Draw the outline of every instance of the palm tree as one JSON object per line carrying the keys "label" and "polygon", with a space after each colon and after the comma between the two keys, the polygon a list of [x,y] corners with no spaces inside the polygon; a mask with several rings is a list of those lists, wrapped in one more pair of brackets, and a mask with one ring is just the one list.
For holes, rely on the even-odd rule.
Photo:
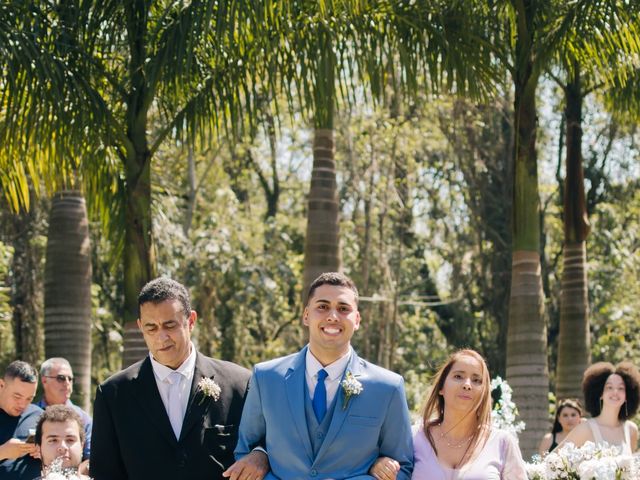
{"label": "palm tree", "polygon": [[590,348],[589,315],[586,252],[586,241],[590,228],[588,220],[585,196],[582,148],[582,105],[586,94],[583,77],[579,63],[574,61],[566,84],[561,83],[565,97],[566,153],[566,169],[563,193],[563,220],[565,241],[563,247],[563,267],[561,281],[561,301],[556,381],[556,398],[581,397],[581,377],[590,362]]}
{"label": "palm tree", "polygon": [[[39,1],[32,4],[28,24],[8,20],[4,23],[2,13],[10,10],[9,20],[24,12],[21,2],[10,3],[0,11],[0,33],[9,32],[13,48],[2,51],[3,60],[9,67],[0,82],[0,98],[4,98],[5,122],[2,132],[7,149],[40,141],[42,146],[41,158],[50,159],[57,153],[58,164],[64,163],[64,153],[73,152],[91,178],[84,178],[95,211],[99,209],[110,226],[124,263],[125,339],[124,365],[129,364],[145,354],[146,349],[135,327],[137,315],[137,294],[142,286],[156,275],[151,206],[151,163],[158,148],[170,135],[190,144],[199,135],[209,134],[225,122],[232,125],[250,105],[257,79],[266,78],[266,64],[253,58],[278,49],[269,48],[269,40],[258,37],[263,25],[273,21],[271,5],[267,2],[234,4],[212,0],[184,4],[180,2],[161,3],[139,0],[84,2],[82,8],[65,3],[50,9]],[[21,174],[14,169],[13,184]],[[11,132],[29,133],[13,138]],[[152,132],[150,118],[155,118]]]}
{"label": "palm tree", "polygon": [[48,235],[45,274],[45,357],[66,357],[73,367],[75,378],[74,400],[87,411],[91,397],[91,297],[92,271],[88,221],[84,198],[79,191],[64,190],[57,193],[52,200]]}
{"label": "palm tree", "polygon": [[515,89],[514,106],[515,143],[513,152],[514,172],[512,218],[513,243],[511,288],[509,310],[506,375],[514,391],[514,398],[527,428],[521,440],[521,447],[525,455],[533,451],[536,443],[546,430],[548,378],[546,331],[540,261],[540,209],[538,188],[536,142],[536,91],[541,66],[535,62],[535,48],[544,32],[536,31],[535,22],[540,16],[540,7],[536,2],[513,0],[512,5],[516,35],[511,73]]}
{"label": "palm tree", "polygon": [[[281,37],[282,60],[275,60],[282,63],[277,70],[288,84],[289,102],[293,101],[292,92],[297,92],[304,113],[312,115],[314,132],[313,145],[313,162],[308,199],[307,223],[305,241],[303,281],[303,297],[309,285],[320,273],[327,271],[337,271],[341,269],[339,214],[340,210],[337,187],[334,138],[334,114],[338,99],[348,102],[353,95],[354,85],[353,79],[357,74],[356,61],[365,57],[367,41],[375,30],[364,26],[363,18],[374,16],[379,2],[374,1],[354,2],[295,2],[288,2],[288,8],[284,9],[281,23],[291,27],[278,33]],[[369,73],[381,68],[378,62],[368,62],[365,70]]]}
{"label": "palm tree", "polygon": [[[628,35],[626,13],[618,2],[575,2],[570,4],[552,1],[510,0],[508,8],[494,17],[506,20],[502,31],[513,32],[514,43],[504,42],[510,49],[499,53],[503,59],[510,58],[509,66],[515,90],[514,109],[515,140],[514,153],[514,171],[512,279],[507,348],[507,377],[514,390],[514,398],[528,427],[521,438],[521,447],[525,454],[534,453],[537,442],[546,430],[548,378],[546,332],[540,262],[540,212],[537,173],[536,140],[536,90],[541,72],[551,64],[555,55],[567,48],[573,48],[577,55],[589,55],[608,58],[619,48],[628,51],[638,47]],[[577,45],[569,43],[572,38],[582,39]]]}
{"label": "palm tree", "polygon": [[[596,68],[585,68],[589,59],[578,60],[573,53],[576,49],[567,49],[558,60],[565,73],[565,81],[552,74],[555,81],[563,90],[565,99],[566,149],[566,169],[563,193],[563,218],[565,242],[563,248],[563,268],[561,282],[561,300],[556,387],[556,398],[577,397],[581,396],[581,377],[590,362],[590,338],[586,242],[590,229],[585,191],[582,146],[582,109],[585,98],[592,92],[605,89],[604,96],[613,99],[612,109],[624,114],[633,113],[640,97],[636,82],[637,68],[617,51],[609,58],[603,73],[601,64]],[[637,12],[626,11],[629,19],[638,19]],[[579,43],[580,39],[571,39],[574,44]]]}
{"label": "palm tree", "polygon": [[318,65],[314,87],[315,91],[315,118],[313,148],[313,166],[310,184],[304,257],[303,290],[305,296],[311,282],[322,272],[341,270],[341,261],[339,227],[339,204],[337,187],[333,123],[335,94],[335,61],[330,32],[322,30],[319,36],[320,50],[318,54]]}
{"label": "palm tree", "polygon": [[[306,108],[313,107],[314,140],[313,145],[313,166],[308,206],[303,293],[320,272],[341,269],[339,209],[336,175],[334,135],[334,112],[339,98],[348,106],[359,95],[382,98],[389,87],[414,91],[418,88],[417,77],[421,72],[435,89],[450,87],[455,84],[458,91],[477,95],[488,90],[486,82],[469,82],[469,78],[485,78],[493,68],[489,62],[479,62],[478,57],[486,54],[477,44],[458,44],[456,49],[451,48],[472,23],[466,15],[464,2],[413,2],[356,1],[346,2],[293,2],[288,20],[282,23],[293,25],[284,44],[290,46],[289,55],[294,56],[300,65],[298,72],[285,74],[305,96]],[[366,87],[356,95],[354,81],[357,76]],[[472,72],[466,68],[471,58],[478,67]]]}

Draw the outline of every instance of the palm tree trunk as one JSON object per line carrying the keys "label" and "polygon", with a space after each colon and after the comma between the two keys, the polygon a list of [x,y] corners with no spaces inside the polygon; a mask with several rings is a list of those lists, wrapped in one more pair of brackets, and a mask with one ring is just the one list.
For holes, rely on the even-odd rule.
{"label": "palm tree trunk", "polygon": [[539,215],[540,207],[538,187],[536,145],[536,111],[535,94],[539,75],[534,69],[532,50],[533,41],[530,18],[524,17],[534,8],[529,5],[519,11],[518,34],[516,45],[516,69],[514,73],[515,93],[514,105],[515,123],[514,174],[512,223],[513,235],[512,274],[508,330],[506,375],[514,391],[513,398],[527,427],[520,437],[520,445],[525,458],[535,453],[538,441],[547,430],[548,400],[548,387],[547,342],[540,260],[540,232]]}
{"label": "palm tree trunk", "polygon": [[130,365],[144,357],[148,352],[145,342],[137,327],[138,309],[137,297],[142,287],[149,281],[155,277],[155,252],[152,237],[150,158],[147,150],[146,154],[136,156],[133,172],[127,176],[126,197],[124,263],[125,305],[123,367]]}
{"label": "palm tree trunk", "polygon": [[148,111],[154,97],[145,74],[145,62],[147,58],[147,41],[149,8],[146,2],[126,1],[125,6],[130,57],[129,66],[130,88],[127,98],[127,147],[123,156],[126,184],[124,265],[124,337],[123,368],[144,357],[148,352],[142,336],[137,327],[138,309],[137,298],[142,287],[156,276],[156,259],[152,233],[151,196],[151,156],[147,135]]}
{"label": "palm tree trunk", "polygon": [[45,337],[45,357],[65,357],[70,363],[75,375],[73,401],[88,411],[91,395],[91,297],[92,269],[88,222],[84,198],[79,191],[61,191],[54,196],[51,207],[46,256],[45,279],[45,313],[44,317]]}
{"label": "palm tree trunk", "polygon": [[313,166],[309,196],[305,249],[304,276],[304,288],[305,296],[309,285],[319,274],[329,271],[338,271],[341,267],[341,259],[339,241],[339,206],[337,189],[334,142],[332,129],[316,129],[314,133],[313,160]]}
{"label": "palm tree trunk", "polygon": [[589,310],[588,306],[587,289],[586,241],[576,243],[565,243],[563,250],[564,260],[561,287],[560,330],[559,337],[557,374],[556,387],[556,398],[565,398],[569,397],[578,398],[582,396],[581,384],[582,376],[590,362]]}
{"label": "palm tree trunk", "polygon": [[548,372],[546,352],[546,329],[544,321],[544,302],[541,279],[540,256],[536,251],[516,250],[512,256],[512,281],[509,307],[510,309],[507,345],[507,365],[506,370],[507,378],[514,391],[513,398],[518,408],[520,416],[526,425],[526,430],[520,435],[520,446],[524,455],[529,456],[536,452],[537,443],[548,429]]}
{"label": "palm tree trunk", "polygon": [[565,243],[563,248],[564,262],[561,283],[561,300],[556,391],[556,398],[581,397],[581,377],[590,362],[589,308],[587,290],[586,241],[589,231],[586,206],[584,184],[583,160],[581,151],[582,131],[581,126],[583,97],[579,67],[576,63],[572,80],[565,88],[566,103],[565,114],[567,129],[566,143],[567,147],[564,198],[564,225]]}
{"label": "palm tree trunk", "polygon": [[326,32],[324,38],[324,46],[319,57],[318,73],[315,86],[315,125],[313,149],[313,165],[308,203],[307,225],[305,243],[304,277],[303,296],[306,304],[306,293],[311,282],[321,273],[328,271],[337,271],[341,269],[341,263],[339,225],[339,205],[336,175],[333,115],[334,108],[333,104],[335,91],[334,80],[334,71],[335,59],[329,36]]}

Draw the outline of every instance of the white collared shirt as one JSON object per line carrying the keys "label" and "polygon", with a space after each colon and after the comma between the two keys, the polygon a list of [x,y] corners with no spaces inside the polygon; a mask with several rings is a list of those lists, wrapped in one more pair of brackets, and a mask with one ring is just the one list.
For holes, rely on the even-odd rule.
{"label": "white collared shirt", "polygon": [[329,374],[325,380],[325,384],[327,395],[327,405],[329,406],[335,397],[342,377],[351,357],[352,350],[351,346],[347,353],[332,363],[323,367],[321,363],[316,359],[308,348],[306,355],[306,367],[305,376],[310,398],[313,399],[318,377],[318,373],[322,368]]}
{"label": "white collared shirt", "polygon": [[[192,342],[190,348],[190,354],[182,364],[175,370],[159,363],[150,352],[151,363],[159,393],[166,411],[169,411],[168,406],[169,392],[170,388],[179,388],[178,396],[181,408],[183,420],[186,412],[195,369],[196,355],[196,351]],[[176,387],[172,387],[170,376],[174,371],[180,374],[181,380]]]}

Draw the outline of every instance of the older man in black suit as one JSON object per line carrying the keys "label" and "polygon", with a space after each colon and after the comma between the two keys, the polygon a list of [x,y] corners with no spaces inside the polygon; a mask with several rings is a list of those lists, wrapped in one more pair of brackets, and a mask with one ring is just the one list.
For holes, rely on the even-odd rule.
{"label": "older man in black suit", "polygon": [[[191,308],[188,292],[180,283],[164,277],[152,281],[143,287],[138,299],[139,309],[138,324],[150,352],[148,357],[111,377],[98,387],[94,407],[94,419],[89,473],[96,480],[155,480],[172,479],[208,480],[222,478],[222,472],[233,463],[233,452],[250,372],[232,363],[209,358],[197,352],[190,338],[198,315]],[[268,469],[266,455],[256,455],[254,478],[260,478]]]}

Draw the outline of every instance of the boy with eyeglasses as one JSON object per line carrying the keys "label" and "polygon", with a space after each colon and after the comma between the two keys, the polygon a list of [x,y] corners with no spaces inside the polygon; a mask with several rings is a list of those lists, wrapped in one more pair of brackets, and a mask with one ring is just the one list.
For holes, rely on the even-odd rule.
{"label": "boy with eyeglasses", "polygon": [[85,436],[86,440],[84,445],[82,459],[88,461],[90,454],[92,423],[92,419],[90,415],[78,406],[71,402],[70,397],[73,390],[73,372],[70,364],[67,359],[60,357],[52,357],[43,362],[40,369],[40,373],[43,390],[43,397],[35,404],[43,409],[51,405],[66,405],[73,408],[79,416],[84,426]]}

